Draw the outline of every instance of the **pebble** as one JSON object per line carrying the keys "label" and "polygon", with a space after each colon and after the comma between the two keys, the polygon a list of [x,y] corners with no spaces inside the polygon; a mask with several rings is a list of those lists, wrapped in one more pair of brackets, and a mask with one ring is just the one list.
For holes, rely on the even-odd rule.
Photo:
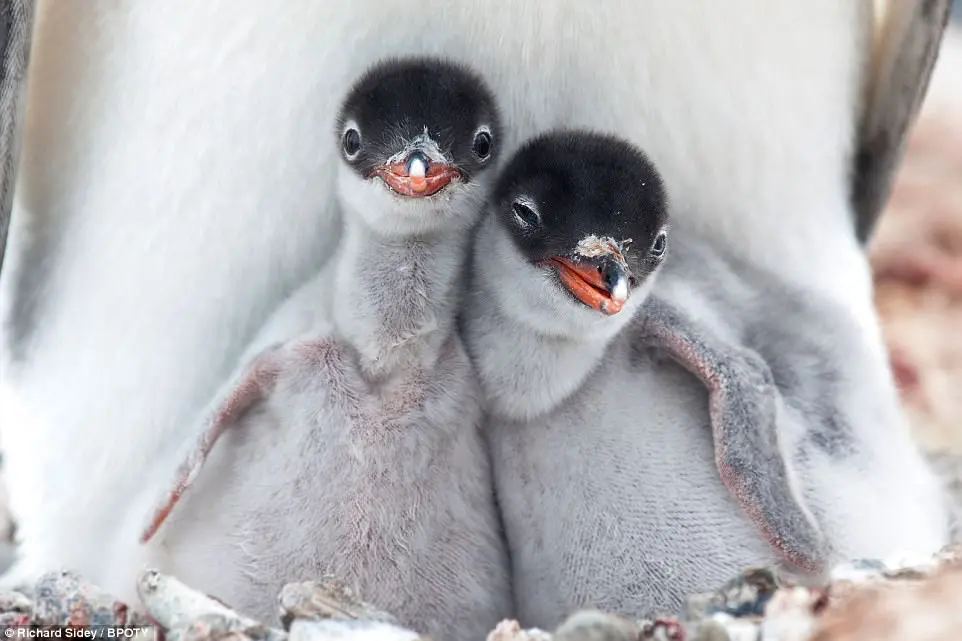
{"label": "pebble", "polygon": [[537,628],[523,629],[518,621],[514,620],[502,620],[487,637],[487,641],[552,641],[552,637],[550,633]]}
{"label": "pebble", "polygon": [[281,622],[288,629],[294,619],[319,620],[335,618],[342,619],[363,619],[398,625],[396,618],[363,601],[343,582],[332,576],[327,575],[322,580],[288,584],[284,586],[278,598]]}
{"label": "pebble", "polygon": [[691,596],[687,602],[685,618],[690,621],[697,621],[719,613],[737,618],[746,617],[763,617],[767,603],[779,588],[781,583],[773,569],[762,567],[753,567],[745,570],[739,575],[715,591]]}
{"label": "pebble", "polygon": [[39,579],[33,589],[33,602],[31,624],[38,626],[59,626],[108,627],[128,625],[128,606],[92,584],[85,581],[77,573],[69,571],[47,573]]}

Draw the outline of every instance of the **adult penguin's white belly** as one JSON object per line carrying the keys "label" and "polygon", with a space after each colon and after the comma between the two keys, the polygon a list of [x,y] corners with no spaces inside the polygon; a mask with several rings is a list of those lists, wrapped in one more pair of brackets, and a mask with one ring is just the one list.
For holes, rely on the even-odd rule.
{"label": "adult penguin's white belly", "polygon": [[830,0],[696,2],[467,0],[288,2],[281,7],[258,0],[208,0],[201,2],[50,2],[38,11],[23,161],[3,288],[5,316],[3,435],[10,487],[24,542],[24,572],[64,565],[78,569],[107,588],[125,592],[132,578],[119,565],[136,556],[136,529],[120,525],[126,508],[152,479],[166,480],[192,416],[212,393],[266,315],[329,256],[338,227],[330,203],[336,150],[332,128],[337,103],[354,77],[383,55],[439,52],[472,64],[489,79],[501,102],[511,148],[525,137],[555,125],[576,125],[617,132],[646,148],[665,176],[677,226],[704,229],[785,278],[809,284],[843,300],[868,328],[867,340],[878,344],[865,262],[852,233],[847,174],[868,24],[861,3]]}

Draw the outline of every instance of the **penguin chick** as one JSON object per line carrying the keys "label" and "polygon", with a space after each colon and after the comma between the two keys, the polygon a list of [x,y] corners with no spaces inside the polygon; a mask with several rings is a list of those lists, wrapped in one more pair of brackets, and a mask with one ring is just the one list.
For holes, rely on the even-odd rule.
{"label": "penguin chick", "polygon": [[[661,179],[655,167],[638,149],[618,138],[589,132],[560,130],[541,135],[522,146],[502,170],[492,196],[493,215],[484,219],[475,248],[473,287],[492,297],[497,309],[509,309],[512,319],[529,331],[557,338],[584,338],[603,342],[619,332],[644,300],[667,252],[668,216]],[[498,361],[494,358],[483,361],[489,367],[481,382],[497,379]],[[563,384],[543,393],[568,395]],[[521,389],[524,404],[530,406],[529,390]],[[496,309],[484,307],[473,310],[486,316]],[[489,384],[488,394],[498,394]]]}
{"label": "penguin chick", "polygon": [[[475,244],[471,288],[461,326],[485,394],[496,487],[512,561],[518,616],[528,625],[551,627],[573,609],[590,606],[646,618],[678,608],[687,594],[703,590],[751,563],[772,562],[776,551],[807,568],[822,562],[822,537],[798,495],[776,432],[778,400],[761,359],[736,348],[650,292],[667,256],[668,216],[666,196],[658,171],[642,152],[616,138],[583,132],[555,132],[529,142],[506,164],[493,193],[495,215],[484,221]],[[740,506],[757,524],[767,543],[739,510]],[[656,363],[647,351],[668,356]]]}
{"label": "penguin chick", "polygon": [[364,74],[347,96],[337,122],[337,143],[343,160],[338,178],[345,230],[334,260],[276,313],[249,350],[239,369],[202,416],[171,492],[162,499],[141,539],[148,542],[180,499],[160,538],[175,574],[251,614],[277,618],[271,597],[286,583],[332,574],[409,627],[449,640],[479,638],[510,612],[510,588],[504,544],[496,514],[488,460],[480,430],[480,397],[469,359],[453,326],[470,231],[482,212],[488,173],[500,146],[499,118],[494,99],[482,80],[465,69],[441,61],[421,58],[386,62]]}

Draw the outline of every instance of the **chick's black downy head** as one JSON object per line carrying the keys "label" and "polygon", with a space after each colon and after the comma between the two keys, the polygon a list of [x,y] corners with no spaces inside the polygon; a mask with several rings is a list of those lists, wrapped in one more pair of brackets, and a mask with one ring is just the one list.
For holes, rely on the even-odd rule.
{"label": "chick's black downy head", "polygon": [[582,131],[561,131],[545,134],[528,142],[504,165],[494,189],[493,202],[500,222],[507,230],[516,247],[528,262],[552,273],[561,287],[575,300],[607,315],[619,312],[633,291],[646,281],[662,263],[667,253],[668,206],[662,180],[654,164],[636,147],[618,137]]}
{"label": "chick's black downy head", "polygon": [[471,183],[480,172],[492,165],[500,147],[500,119],[494,98],[486,84],[477,74],[460,65],[433,58],[410,58],[386,61],[373,67],[357,81],[344,100],[337,123],[337,143],[343,160],[365,180],[380,180],[397,195],[421,199],[440,193],[452,184]]}

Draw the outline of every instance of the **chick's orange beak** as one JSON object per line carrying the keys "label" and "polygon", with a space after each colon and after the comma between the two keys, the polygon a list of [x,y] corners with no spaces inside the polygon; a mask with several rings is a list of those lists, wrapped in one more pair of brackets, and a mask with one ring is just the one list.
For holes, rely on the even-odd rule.
{"label": "chick's orange beak", "polygon": [[415,151],[402,161],[378,166],[374,171],[374,175],[380,178],[395,192],[401,195],[415,198],[430,196],[439,192],[455,179],[461,176],[461,172],[457,167],[451,164],[431,161],[421,152]]}
{"label": "chick's orange beak", "polygon": [[563,286],[582,303],[607,315],[614,315],[621,311],[627,299],[628,292],[627,281],[627,272],[622,262],[611,256],[583,259],[575,259],[559,256],[553,256],[548,260],[559,270],[559,278]]}

